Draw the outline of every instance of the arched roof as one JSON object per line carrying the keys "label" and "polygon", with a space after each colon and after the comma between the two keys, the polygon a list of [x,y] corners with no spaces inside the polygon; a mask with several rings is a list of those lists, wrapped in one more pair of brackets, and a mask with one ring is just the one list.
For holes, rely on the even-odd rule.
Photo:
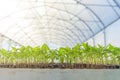
{"label": "arched roof", "polygon": [[120,18],[120,1],[118,0],[5,0],[1,2],[0,3],[0,27],[2,27],[0,31],[1,34],[3,34],[16,42],[20,43],[22,45],[29,45],[33,46],[43,44],[43,43],[52,44],[60,46],[64,46],[69,45],[67,46],[72,46],[77,43],[81,43],[86,41],[90,38],[91,38],[100,32],[116,21]]}

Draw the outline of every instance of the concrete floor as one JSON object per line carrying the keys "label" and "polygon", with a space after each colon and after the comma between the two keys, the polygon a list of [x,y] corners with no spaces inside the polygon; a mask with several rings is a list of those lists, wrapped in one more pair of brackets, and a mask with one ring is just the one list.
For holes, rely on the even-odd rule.
{"label": "concrete floor", "polygon": [[120,70],[118,69],[111,70],[109,69],[98,69],[100,70],[94,69],[6,69],[2,68],[4,69],[0,69],[0,80],[120,80]]}

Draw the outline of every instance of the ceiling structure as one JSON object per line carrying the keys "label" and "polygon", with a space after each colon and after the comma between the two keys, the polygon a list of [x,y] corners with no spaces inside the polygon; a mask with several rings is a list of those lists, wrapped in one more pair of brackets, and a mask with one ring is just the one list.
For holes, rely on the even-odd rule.
{"label": "ceiling structure", "polygon": [[72,46],[76,44],[76,43],[80,43],[84,42],[93,37],[100,32],[119,19],[120,19],[120,0],[3,0],[1,1],[0,2],[0,34],[1,34],[18,43],[21,45],[29,45],[33,46],[40,45],[44,43],[46,43],[55,47],[56,46],[67,46],[65,45]]}

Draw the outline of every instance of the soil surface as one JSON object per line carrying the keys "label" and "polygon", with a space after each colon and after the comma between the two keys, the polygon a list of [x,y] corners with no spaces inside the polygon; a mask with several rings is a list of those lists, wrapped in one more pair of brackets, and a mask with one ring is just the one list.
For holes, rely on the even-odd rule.
{"label": "soil surface", "polygon": [[100,64],[102,65],[92,64],[85,64],[71,63],[73,64],[67,63],[44,63],[34,64],[36,63],[32,64],[34,63],[29,64],[25,64],[22,63],[18,64],[0,64],[0,68],[34,68],[32,69],[36,68],[47,69],[47,68],[54,69],[58,68],[61,69],[120,69],[120,65],[104,65]]}

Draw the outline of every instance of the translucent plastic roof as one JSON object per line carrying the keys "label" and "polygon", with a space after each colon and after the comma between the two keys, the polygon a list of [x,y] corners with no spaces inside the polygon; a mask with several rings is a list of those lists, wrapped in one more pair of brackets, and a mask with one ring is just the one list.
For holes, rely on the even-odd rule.
{"label": "translucent plastic roof", "polygon": [[120,18],[120,0],[0,0],[0,33],[21,44],[22,45],[30,45],[34,46],[35,45],[39,45],[45,43],[56,46],[56,45],[63,46],[67,46],[65,45],[71,46],[75,44],[76,43],[80,43],[86,41],[93,36],[101,31]]}

